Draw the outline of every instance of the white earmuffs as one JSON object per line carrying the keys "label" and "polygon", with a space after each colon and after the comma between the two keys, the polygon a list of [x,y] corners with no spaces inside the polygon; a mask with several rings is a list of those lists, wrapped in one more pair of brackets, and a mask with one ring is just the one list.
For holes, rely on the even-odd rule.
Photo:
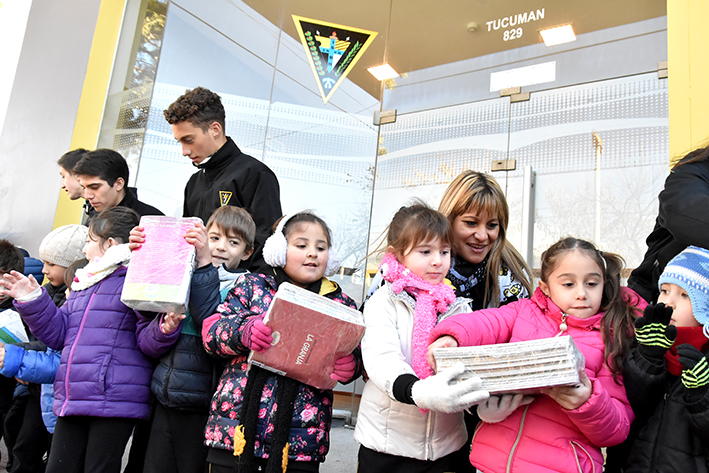
{"label": "white earmuffs", "polygon": [[[283,231],[285,224],[297,214],[306,213],[316,215],[312,210],[305,210],[284,216],[279,223],[274,233],[264,242],[263,253],[264,260],[269,266],[283,268],[286,263],[287,241]],[[335,274],[340,268],[340,261],[336,251],[333,246],[329,246],[328,263],[324,274],[329,277]]]}

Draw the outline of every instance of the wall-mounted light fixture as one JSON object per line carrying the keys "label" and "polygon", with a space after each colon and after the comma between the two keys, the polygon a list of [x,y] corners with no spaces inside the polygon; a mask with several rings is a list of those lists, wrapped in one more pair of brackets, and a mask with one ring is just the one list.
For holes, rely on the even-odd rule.
{"label": "wall-mounted light fixture", "polygon": [[539,31],[543,40],[547,46],[552,46],[569,42],[574,41],[576,37],[572,27],[569,23],[568,25],[564,25]]}
{"label": "wall-mounted light fixture", "polygon": [[387,64],[383,64],[383,65],[371,67],[367,69],[376,79],[380,81],[385,80],[392,79],[400,76],[391,66]]}

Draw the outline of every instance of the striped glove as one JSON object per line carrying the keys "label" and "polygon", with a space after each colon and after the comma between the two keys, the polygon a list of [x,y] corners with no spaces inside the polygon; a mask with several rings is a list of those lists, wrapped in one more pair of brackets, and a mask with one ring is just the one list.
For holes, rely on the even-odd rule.
{"label": "striped glove", "polygon": [[693,346],[688,344],[683,344],[677,347],[680,362],[684,368],[681,375],[681,380],[687,391],[685,398],[688,402],[692,403],[697,402],[704,396],[709,385],[709,363],[703,353]]}
{"label": "striped glove", "polygon": [[666,352],[673,344],[676,338],[677,330],[675,326],[670,324],[671,317],[673,310],[662,303],[655,305],[650,305],[645,308],[643,316],[638,318],[635,322],[635,334],[638,345],[638,351],[642,355],[649,361],[656,363],[662,362]]}

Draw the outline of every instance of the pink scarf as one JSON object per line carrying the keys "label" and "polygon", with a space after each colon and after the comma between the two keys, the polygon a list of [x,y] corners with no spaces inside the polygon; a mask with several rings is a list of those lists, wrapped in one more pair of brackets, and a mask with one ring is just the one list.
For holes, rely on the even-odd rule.
{"label": "pink scarf", "polygon": [[438,314],[445,312],[456,299],[453,288],[442,282],[435,285],[425,281],[398,262],[393,254],[387,253],[384,257],[380,267],[384,280],[390,282],[393,291],[398,294],[405,290],[415,299],[414,322],[412,337],[412,366],[419,379],[424,379],[434,374],[427,361],[428,341],[429,335],[437,322]]}

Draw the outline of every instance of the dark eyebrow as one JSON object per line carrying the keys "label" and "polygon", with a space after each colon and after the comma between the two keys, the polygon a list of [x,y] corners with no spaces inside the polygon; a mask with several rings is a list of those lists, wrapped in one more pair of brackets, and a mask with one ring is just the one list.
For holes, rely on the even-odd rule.
{"label": "dark eyebrow", "polygon": [[[557,278],[567,277],[571,277],[576,275],[569,273],[565,273],[557,276]],[[603,277],[602,276],[600,273],[590,273],[585,276]]]}

